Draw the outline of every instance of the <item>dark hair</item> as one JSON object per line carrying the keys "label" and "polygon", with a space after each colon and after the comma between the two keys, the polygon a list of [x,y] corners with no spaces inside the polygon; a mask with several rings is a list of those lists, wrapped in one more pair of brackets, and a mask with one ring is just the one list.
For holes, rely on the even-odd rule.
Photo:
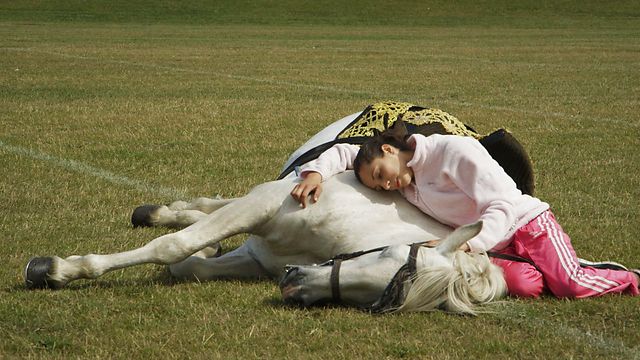
{"label": "dark hair", "polygon": [[362,165],[370,163],[377,158],[383,157],[382,145],[387,144],[399,149],[401,151],[408,151],[413,150],[407,142],[407,138],[410,136],[403,121],[397,120],[393,125],[393,126],[369,139],[368,139],[362,144],[353,164],[354,171],[357,179],[361,182],[360,171]]}

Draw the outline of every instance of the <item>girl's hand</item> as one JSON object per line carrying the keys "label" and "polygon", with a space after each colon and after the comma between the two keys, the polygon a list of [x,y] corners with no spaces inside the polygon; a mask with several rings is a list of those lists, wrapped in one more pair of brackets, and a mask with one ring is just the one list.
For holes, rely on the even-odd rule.
{"label": "girl's hand", "polygon": [[463,251],[464,252],[470,252],[470,248],[467,242],[463,243],[459,248],[459,250]]}
{"label": "girl's hand", "polygon": [[314,172],[310,172],[306,174],[303,180],[292,189],[291,195],[295,200],[299,202],[302,208],[306,208],[307,197],[311,194],[313,194],[313,201],[317,202],[322,192],[322,177],[320,173]]}
{"label": "girl's hand", "polygon": [[[434,247],[440,244],[441,240],[431,240],[426,243],[427,246]],[[461,246],[457,249],[465,252],[469,252],[470,250],[470,249],[469,245],[465,242],[465,243],[461,245]]]}

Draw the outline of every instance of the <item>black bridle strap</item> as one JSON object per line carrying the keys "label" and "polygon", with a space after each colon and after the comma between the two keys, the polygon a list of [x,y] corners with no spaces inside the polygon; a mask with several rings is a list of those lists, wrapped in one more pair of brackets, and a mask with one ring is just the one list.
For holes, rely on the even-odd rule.
{"label": "black bridle strap", "polygon": [[395,309],[400,306],[406,296],[405,289],[405,283],[408,282],[413,283],[417,274],[417,257],[420,246],[428,246],[423,243],[410,244],[410,251],[406,262],[400,268],[393,277],[378,300],[368,307],[368,310],[374,313],[383,313]]}
{"label": "black bridle strap", "polygon": [[415,243],[410,245],[410,250],[407,262],[408,268],[409,273],[412,280],[413,280],[417,271],[417,255],[420,247],[424,245],[424,241],[419,243]]}
{"label": "black bridle strap", "polygon": [[334,259],[333,262],[331,271],[330,280],[332,294],[332,298],[335,303],[340,302],[341,298],[340,294],[339,279],[339,273],[342,261],[342,259]]}
{"label": "black bridle strap", "polygon": [[330,283],[332,294],[332,299],[335,303],[339,303],[341,301],[341,297],[339,283],[339,274],[341,266],[342,261],[346,260],[350,260],[357,257],[367,254],[375,252],[383,251],[390,246],[383,246],[381,247],[349,253],[338,254],[331,259],[322,265],[331,265],[332,267],[330,277]]}
{"label": "black bridle strap", "polygon": [[[332,294],[332,300],[335,302],[341,302],[341,297],[339,283],[339,274],[342,261],[352,259],[367,254],[386,250],[390,246],[385,246],[362,251],[352,252],[354,253],[339,254],[324,264],[332,266],[330,277],[330,282]],[[410,244],[410,250],[407,262],[409,273],[412,280],[416,274],[417,264],[417,255],[420,247],[425,245],[428,241],[427,241]]]}

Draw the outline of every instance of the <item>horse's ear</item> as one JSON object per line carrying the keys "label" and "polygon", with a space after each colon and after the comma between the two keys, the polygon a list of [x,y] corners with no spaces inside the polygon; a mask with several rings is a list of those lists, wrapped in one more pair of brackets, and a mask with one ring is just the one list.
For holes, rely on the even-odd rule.
{"label": "horse's ear", "polygon": [[455,251],[463,244],[477,235],[481,231],[482,227],[482,220],[472,224],[461,226],[456,229],[444,239],[442,241],[436,248],[439,253],[443,255],[448,255]]}

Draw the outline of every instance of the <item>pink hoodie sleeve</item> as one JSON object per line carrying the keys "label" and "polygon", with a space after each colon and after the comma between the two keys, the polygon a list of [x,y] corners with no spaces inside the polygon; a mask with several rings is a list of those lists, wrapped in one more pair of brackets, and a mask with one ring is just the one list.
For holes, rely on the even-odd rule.
{"label": "pink hoodie sleeve", "polygon": [[480,143],[473,139],[461,137],[452,137],[452,141],[447,142],[446,150],[449,156],[447,163],[443,164],[451,181],[472,200],[476,207],[477,212],[481,215],[479,220],[483,220],[483,228],[477,236],[467,242],[472,251],[486,251],[491,249],[504,239],[516,222],[517,211],[515,202],[521,195],[514,182],[488,153]]}
{"label": "pink hoodie sleeve", "polygon": [[304,178],[308,172],[318,172],[322,177],[323,181],[337,174],[353,168],[353,163],[360,147],[356,145],[348,144],[336,144],[324,152],[315,160],[309,162],[302,166],[301,169],[300,177]]}

